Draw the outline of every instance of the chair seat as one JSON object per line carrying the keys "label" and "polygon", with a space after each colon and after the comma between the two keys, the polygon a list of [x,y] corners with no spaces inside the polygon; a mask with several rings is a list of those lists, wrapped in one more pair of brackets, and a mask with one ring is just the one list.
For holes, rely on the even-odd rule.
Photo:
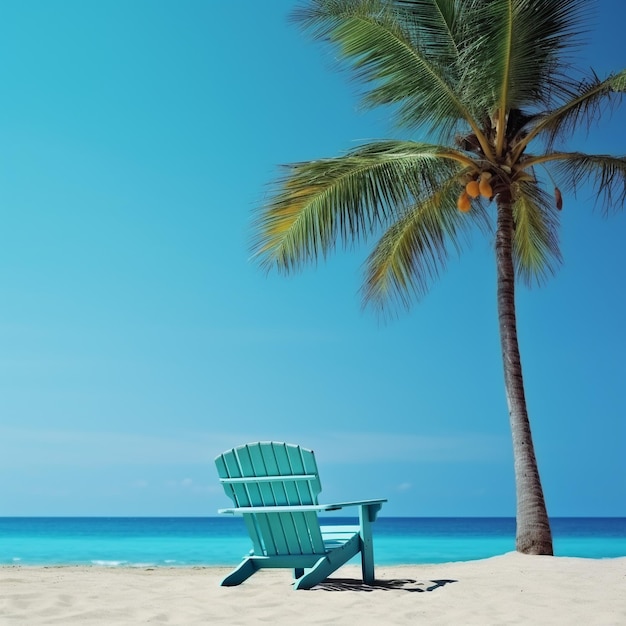
{"label": "chair seat", "polygon": [[320,526],[320,529],[325,548],[330,549],[347,543],[354,535],[359,533],[359,526],[340,526],[331,525],[327,526]]}

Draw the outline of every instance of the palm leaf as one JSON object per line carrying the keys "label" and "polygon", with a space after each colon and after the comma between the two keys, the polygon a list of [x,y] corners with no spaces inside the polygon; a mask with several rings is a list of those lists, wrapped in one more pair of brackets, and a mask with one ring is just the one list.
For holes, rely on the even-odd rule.
{"label": "palm leaf", "polygon": [[470,3],[458,0],[397,0],[397,19],[402,25],[403,30],[408,33],[415,46],[420,48],[431,58],[436,59],[440,65],[457,63],[466,38],[466,22],[465,13]]}
{"label": "palm leaf", "polygon": [[463,101],[474,102],[476,107],[495,117],[499,131],[497,153],[501,153],[504,143],[504,134],[508,112],[513,109],[522,109],[530,105],[536,106],[542,102],[547,107],[552,99],[569,94],[571,81],[568,77],[566,59],[562,53],[577,43],[578,28],[586,0],[552,0],[548,2],[532,2],[528,0],[491,0],[474,3],[472,30],[474,37],[465,49],[463,63],[473,69],[473,74],[467,82]]}
{"label": "palm leaf", "polygon": [[622,70],[622,71],[615,74],[609,79],[609,83],[612,91],[622,93],[626,92],[626,70]]}
{"label": "palm leaf", "polygon": [[546,277],[555,272],[562,259],[559,248],[557,234],[559,223],[558,214],[553,197],[549,196],[535,183],[531,181],[524,181],[514,185],[513,191],[514,195],[513,210],[515,229],[513,240],[514,260],[517,274],[528,286],[535,282],[540,283],[544,281]]}
{"label": "palm leaf", "polygon": [[569,100],[561,106],[542,115],[537,123],[519,146],[517,154],[519,155],[525,146],[539,134],[543,135],[549,150],[559,137],[567,137],[582,125],[588,128],[603,110],[602,105],[608,105],[620,98],[626,90],[626,69],[601,81],[595,74],[580,82]]}
{"label": "palm leaf", "polygon": [[562,183],[564,189],[571,187],[576,191],[582,184],[592,183],[597,198],[596,202],[601,204],[605,213],[621,209],[626,201],[626,157],[620,157],[609,155],[593,155],[581,153],[556,152],[528,159],[525,163],[526,167],[542,163],[551,163],[554,172]]}
{"label": "palm leaf", "polygon": [[255,225],[254,255],[266,266],[275,266],[287,272],[332,250],[338,240],[345,244],[356,242],[383,227],[403,208],[420,199],[434,194],[443,181],[458,175],[465,168],[457,159],[469,160],[459,153],[434,145],[414,142],[389,141],[370,144],[338,158],[299,163],[288,166],[286,175],[280,180]]}
{"label": "palm leaf", "polygon": [[[339,47],[341,56],[348,60],[355,71],[358,80],[372,86],[364,99],[369,106],[396,104],[399,124],[415,128],[424,125],[439,136],[450,136],[460,120],[464,120],[471,125],[476,133],[480,132],[476,123],[454,89],[456,64],[450,65],[451,51],[449,25],[445,20],[431,21],[411,29],[402,27],[406,17],[390,0],[314,0],[310,6],[295,12],[296,19],[317,38],[327,38]],[[438,33],[444,42],[433,48],[429,48]]]}
{"label": "palm leaf", "polygon": [[450,248],[460,251],[471,226],[477,225],[483,230],[490,229],[487,215],[480,201],[475,201],[470,213],[460,213],[456,207],[456,199],[461,188],[457,177],[450,177],[437,191],[411,206],[383,235],[366,261],[366,277],[363,289],[364,302],[372,304],[381,312],[389,301],[396,301],[408,308],[413,298],[419,298],[427,292],[431,284],[445,267]]}

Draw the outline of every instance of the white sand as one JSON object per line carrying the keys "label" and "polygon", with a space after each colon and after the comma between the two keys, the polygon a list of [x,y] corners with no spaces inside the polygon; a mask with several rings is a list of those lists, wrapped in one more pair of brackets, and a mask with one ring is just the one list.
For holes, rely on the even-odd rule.
{"label": "white sand", "polygon": [[221,568],[155,568],[51,567],[0,567],[0,624],[34,626],[41,624],[92,625],[174,624],[188,626],[199,624],[359,624],[498,625],[512,624],[598,626],[626,626],[626,557],[602,560],[558,557],[527,556],[511,553],[481,561],[407,566],[379,566],[376,571],[378,583],[370,588],[358,581],[359,567],[350,565],[341,569],[326,582],[310,591],[292,591],[290,573],[285,570],[263,570],[238,587],[222,588],[218,582],[229,570]]}

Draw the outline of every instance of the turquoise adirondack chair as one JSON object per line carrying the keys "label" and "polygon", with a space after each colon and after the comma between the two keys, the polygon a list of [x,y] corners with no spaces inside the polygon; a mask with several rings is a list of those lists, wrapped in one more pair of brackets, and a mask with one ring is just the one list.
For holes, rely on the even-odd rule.
{"label": "turquoise adirondack chair", "polygon": [[[317,467],[313,451],[290,444],[274,442],[257,442],[237,447],[223,453],[215,459],[220,481],[235,507],[217,511],[223,514],[242,514],[254,548],[238,567],[221,582],[222,586],[234,586],[240,584],[261,568],[293,568],[296,589],[309,589],[324,580],[332,573],[360,552],[363,581],[371,585],[375,581],[372,533],[371,527],[385,499],[348,502],[322,505],[318,504],[317,497],[321,490]],[[351,506],[359,507],[359,526],[320,526],[318,512],[339,510]]]}

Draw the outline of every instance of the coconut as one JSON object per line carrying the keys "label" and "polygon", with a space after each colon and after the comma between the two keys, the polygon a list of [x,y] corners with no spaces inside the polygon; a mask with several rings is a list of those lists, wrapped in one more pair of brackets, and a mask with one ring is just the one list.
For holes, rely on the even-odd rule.
{"label": "coconut", "polygon": [[457,207],[460,211],[464,212],[468,212],[471,207],[471,200],[469,196],[464,189],[460,195],[457,201]]}
{"label": "coconut", "polygon": [[480,194],[479,184],[476,180],[472,180],[468,182],[465,188],[467,194],[472,198],[477,198]]}
{"label": "coconut", "polygon": [[493,175],[489,172],[483,172],[480,177],[479,186],[479,192],[484,198],[491,199],[493,195],[493,190],[491,185],[489,181]]}
{"label": "coconut", "polygon": [[554,191],[556,202],[556,207],[558,210],[562,210],[563,205],[562,194],[559,188],[555,187]]}

